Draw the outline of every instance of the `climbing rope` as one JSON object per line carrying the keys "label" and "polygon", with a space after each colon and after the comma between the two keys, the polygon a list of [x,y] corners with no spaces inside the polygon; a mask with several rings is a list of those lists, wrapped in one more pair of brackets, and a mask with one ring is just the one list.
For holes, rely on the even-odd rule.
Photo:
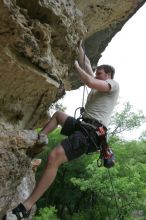
{"label": "climbing rope", "polygon": [[[83,64],[83,69],[86,71],[85,56],[86,58],[85,47],[84,42],[83,45],[84,57]],[[84,107],[85,91],[86,85],[84,83],[83,92],[82,103],[82,107]]]}
{"label": "climbing rope", "polygon": [[[80,114],[79,119],[81,117],[84,110],[85,95],[85,88],[87,92],[87,90],[86,86],[84,83],[83,89],[82,104],[82,106],[77,108],[76,109],[74,114],[74,118],[76,118],[76,113],[79,109],[80,110]],[[84,52],[83,63],[83,68],[86,72],[85,58],[86,56],[84,43],[82,44],[83,46],[82,47]]]}
{"label": "climbing rope", "polygon": [[110,171],[111,170],[107,169],[108,174],[111,186],[112,186],[112,190],[114,194],[114,196],[116,207],[118,214],[119,220],[122,220],[120,212],[120,209],[118,203],[116,194],[114,185],[110,174]]}
{"label": "climbing rope", "polygon": [[82,107],[84,107],[84,103],[85,95],[85,90],[86,86],[84,84],[83,91],[82,103]]}

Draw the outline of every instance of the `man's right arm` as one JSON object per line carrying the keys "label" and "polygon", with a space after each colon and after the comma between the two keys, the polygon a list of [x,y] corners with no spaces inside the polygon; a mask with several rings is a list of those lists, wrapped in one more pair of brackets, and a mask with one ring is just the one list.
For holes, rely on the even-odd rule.
{"label": "man's right arm", "polygon": [[83,49],[82,45],[82,41],[80,41],[78,49],[79,57],[79,62],[81,66],[89,75],[94,76],[94,75],[91,65],[89,58],[87,57],[84,50]]}

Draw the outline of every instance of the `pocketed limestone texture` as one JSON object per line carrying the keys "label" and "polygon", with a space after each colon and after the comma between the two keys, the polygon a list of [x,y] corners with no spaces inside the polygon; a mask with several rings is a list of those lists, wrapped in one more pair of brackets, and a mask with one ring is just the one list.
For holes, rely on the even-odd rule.
{"label": "pocketed limestone texture", "polygon": [[31,160],[32,154],[29,154],[35,146],[37,135],[32,129],[38,127],[40,122],[44,122],[47,118],[46,113],[50,106],[64,95],[65,91],[79,88],[82,84],[74,68],[74,60],[77,59],[77,45],[80,39],[84,40],[86,52],[90,59],[93,67],[96,65],[102,53],[110,41],[118,31],[120,31],[125,23],[145,2],[145,0],[126,0],[120,1],[110,0],[92,0],[90,1],[78,0],[0,0],[0,97],[0,187],[0,218],[7,209],[16,205],[19,201],[23,201],[30,193],[35,185],[34,174],[31,168]]}

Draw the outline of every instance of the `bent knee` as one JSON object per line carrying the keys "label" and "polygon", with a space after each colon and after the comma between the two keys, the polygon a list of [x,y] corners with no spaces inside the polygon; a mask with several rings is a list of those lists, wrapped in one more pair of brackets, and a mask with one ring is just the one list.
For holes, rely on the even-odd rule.
{"label": "bent knee", "polygon": [[51,166],[58,166],[67,161],[67,158],[65,154],[64,150],[62,146],[58,146],[60,147],[56,147],[55,149],[51,150],[53,151],[49,154],[48,159],[48,165]]}
{"label": "bent knee", "polygon": [[68,117],[69,116],[65,113],[60,111],[56,111],[54,114],[55,119],[56,117],[57,124],[60,124],[62,126]]}

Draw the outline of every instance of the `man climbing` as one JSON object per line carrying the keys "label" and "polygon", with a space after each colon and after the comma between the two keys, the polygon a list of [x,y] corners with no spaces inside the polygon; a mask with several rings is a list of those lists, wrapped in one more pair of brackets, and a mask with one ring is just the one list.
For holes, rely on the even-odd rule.
{"label": "man climbing", "polygon": [[[36,202],[43,194],[53,182],[56,176],[58,168],[64,163],[72,160],[79,157],[83,154],[89,152],[93,152],[97,150],[96,146],[93,144],[92,140],[94,138],[94,143],[99,144],[99,138],[96,132],[92,132],[93,136],[92,139],[87,135],[88,129],[84,129],[84,124],[82,127],[80,121],[62,112],[57,111],[52,117],[42,130],[39,135],[39,140],[44,137],[44,135],[49,133],[53,131],[58,125],[62,125],[61,134],[68,136],[51,151],[48,157],[47,163],[43,173],[40,180],[32,193],[26,200],[4,216],[2,220],[11,220],[13,219],[18,220],[29,217],[30,212],[32,207]],[[91,88],[91,91],[88,96],[87,101],[83,115],[83,121],[86,125],[86,123],[93,128],[95,126],[102,126],[105,131],[108,125],[112,111],[117,102],[119,91],[119,86],[117,82],[113,79],[115,71],[113,67],[109,65],[104,65],[98,66],[94,75],[90,62],[88,58],[85,54],[80,42],[78,49],[79,58],[79,62],[75,60],[75,67],[80,77],[84,84]]]}

